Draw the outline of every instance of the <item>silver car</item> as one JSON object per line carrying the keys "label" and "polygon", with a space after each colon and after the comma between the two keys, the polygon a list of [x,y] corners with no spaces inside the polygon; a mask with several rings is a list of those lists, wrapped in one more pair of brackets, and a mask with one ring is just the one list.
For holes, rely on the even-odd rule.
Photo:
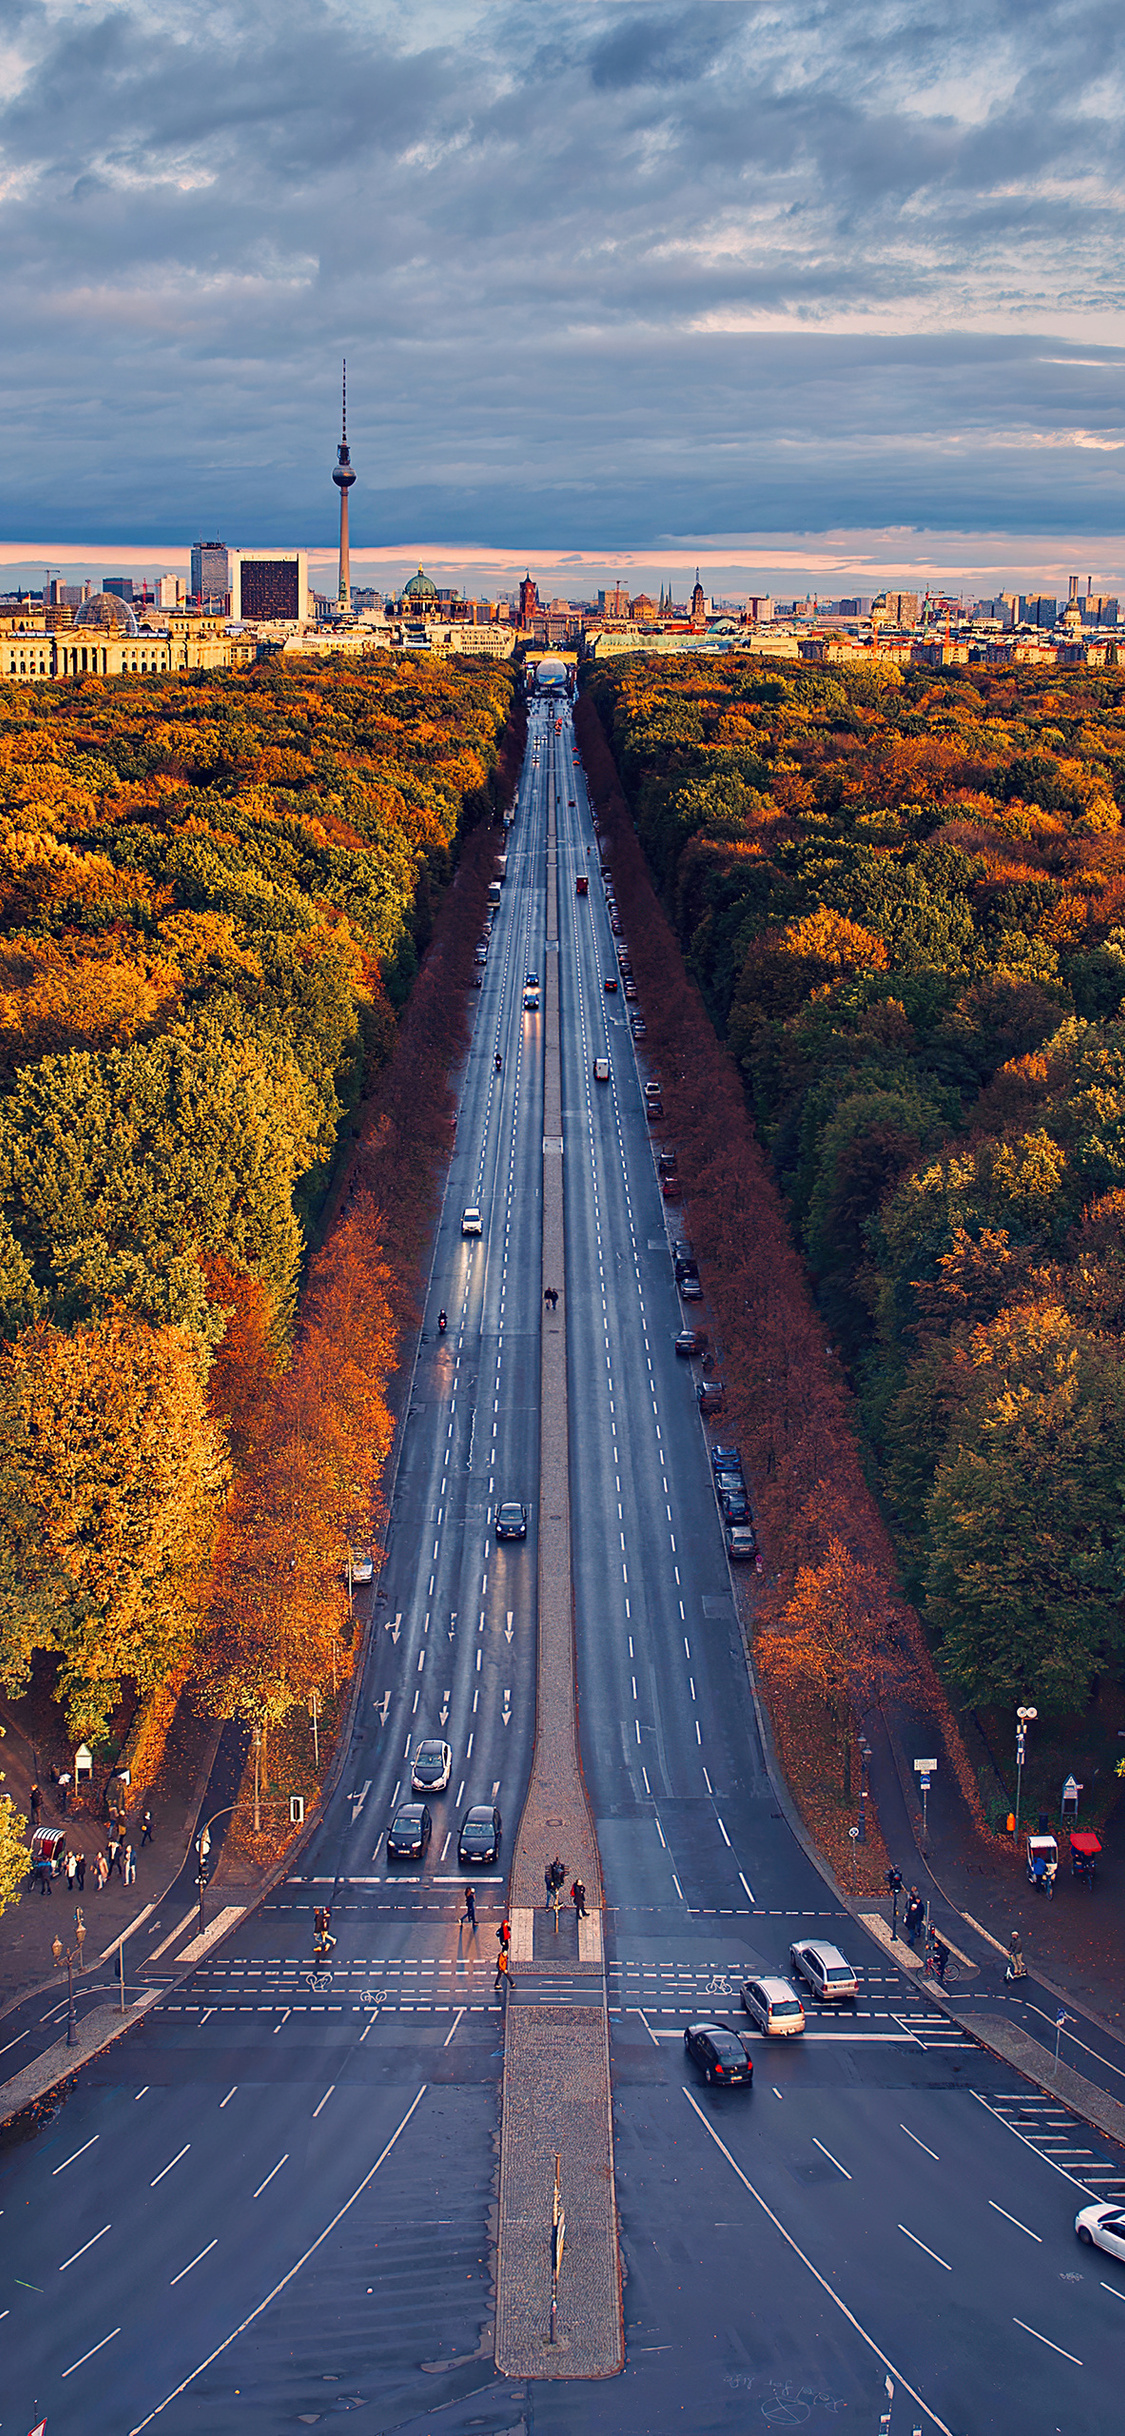
{"label": "silver car", "polygon": [[820,2000],[855,2000],[858,1995],[858,1982],[854,1971],[837,1948],[829,1942],[820,1940],[795,1941],[790,1948],[790,1959],[794,1972]]}
{"label": "silver car", "polygon": [[800,2034],[805,2029],[805,2016],[800,1997],[787,1979],[769,1976],[750,1980],[741,1987],[742,2007],[765,2036],[785,2037]]}

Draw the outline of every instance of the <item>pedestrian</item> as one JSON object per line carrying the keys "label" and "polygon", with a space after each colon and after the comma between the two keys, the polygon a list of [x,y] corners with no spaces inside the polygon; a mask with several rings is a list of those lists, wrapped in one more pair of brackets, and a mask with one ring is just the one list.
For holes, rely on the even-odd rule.
{"label": "pedestrian", "polygon": [[574,1905],[576,1919],[587,1917],[585,1902],[585,1885],[577,1876],[571,1887],[571,1899]]}
{"label": "pedestrian", "polygon": [[502,1920],[497,1932],[498,1942],[505,1953],[509,1950],[511,1939],[511,1927],[510,1920],[506,1917]]}
{"label": "pedestrian", "polygon": [[30,1798],[30,1816],[33,1829],[38,1827],[40,1820],[42,1801],[41,1787],[36,1783],[31,1787]]}
{"label": "pedestrian", "polygon": [[941,1939],[935,1933],[931,1945],[931,1955],[933,1971],[940,1985],[944,1986],[946,1965],[948,1960],[948,1949]]}
{"label": "pedestrian", "polygon": [[85,1882],[86,1860],[84,1853],[79,1853],[76,1857],[76,1874],[78,1892],[84,1892]]}
{"label": "pedestrian", "polygon": [[908,1944],[913,1951],[918,1934],[924,1924],[925,1908],[916,1889],[912,1887],[906,1909],[904,1922]]}
{"label": "pedestrian", "polygon": [[68,1852],[66,1866],[68,1889],[72,1894],[75,1889],[77,1873],[77,1857],[73,1852]]}
{"label": "pedestrian", "polygon": [[494,1991],[497,1995],[506,1990],[509,1984],[509,1958],[506,1948],[502,1946],[498,1955],[494,1984]]}
{"label": "pedestrian", "polygon": [[110,1873],[105,1854],[100,1852],[96,1859],[97,1891],[104,1894]]}
{"label": "pedestrian", "polygon": [[44,1861],[37,1864],[36,1873],[39,1879],[40,1895],[49,1897],[52,1893],[51,1880],[51,1866],[49,1862]]}
{"label": "pedestrian", "polygon": [[71,1780],[69,1772],[64,1772],[59,1776],[58,1797],[59,1815],[65,1817],[67,1813]]}
{"label": "pedestrian", "polygon": [[147,1805],[142,1815],[141,1826],[140,1849],[152,1841],[152,1815],[150,1809]]}
{"label": "pedestrian", "polygon": [[116,1868],[119,1877],[123,1877],[122,1866],[122,1848],[120,1840],[115,1835],[109,1842],[109,1860],[107,1876],[111,1876]]}
{"label": "pedestrian", "polygon": [[136,1883],[136,1862],[132,1846],[128,1844],[125,1849],[124,1866],[124,1881],[128,1886]]}
{"label": "pedestrian", "polygon": [[465,1905],[460,1925],[467,1925],[475,1932],[477,1924],[476,1915],[475,1896],[473,1888],[470,1884],[466,1889],[465,1898]]}

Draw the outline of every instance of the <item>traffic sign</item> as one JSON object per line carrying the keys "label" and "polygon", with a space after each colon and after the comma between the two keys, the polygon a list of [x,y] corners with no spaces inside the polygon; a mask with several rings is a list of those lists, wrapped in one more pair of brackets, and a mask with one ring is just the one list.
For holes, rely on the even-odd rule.
{"label": "traffic sign", "polygon": [[913,1763],[915,1772],[919,1774],[931,1775],[937,1771],[939,1761],[935,1758],[915,1759]]}

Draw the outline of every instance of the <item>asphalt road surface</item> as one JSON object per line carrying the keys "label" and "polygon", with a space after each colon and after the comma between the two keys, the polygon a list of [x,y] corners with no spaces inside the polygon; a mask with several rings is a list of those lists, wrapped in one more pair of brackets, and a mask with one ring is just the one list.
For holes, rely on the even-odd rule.
{"label": "asphalt road surface", "polygon": [[[952,2436],[1099,2436],[1119,2422],[1125,2267],[1076,2244],[1072,2217],[1090,2196],[1125,2196],[1124,2158],[970,2044],[852,1925],[789,1832],[763,1766],[691,1372],[672,1352],[680,1314],[626,1004],[603,988],[616,960],[569,717],[542,705],[532,713],[528,755],[462,1096],[353,1752],[341,1791],[294,1877],[183,1979],[167,1950],[168,1995],[133,2033],[90,2065],[52,2120],[1,2151],[0,2428],[100,2436],[221,2436],[314,2427],[351,2413],[358,2431],[621,2436],[777,2427],[950,2430]],[[474,1873],[478,1925],[465,1924],[456,1825],[470,1802],[497,1802],[510,1848],[530,1765],[535,1615],[539,1312],[545,1283],[567,1297],[574,1560],[583,1751],[603,1859],[628,2357],[624,2376],[603,2384],[507,2383],[492,2368],[492,2282],[501,2024],[493,1983],[504,1866]],[[804,1933],[840,1940],[861,1978],[855,2007],[810,2012],[803,2039],[753,2043],[754,2088],[714,2091],[685,2062],[684,2022],[731,2018],[749,1969],[785,1970],[790,1940]],[[567,1238],[566,1278],[541,1278],[542,1020],[522,1002],[544,959],[547,771],[557,782]],[[421,1735],[447,1738],[455,1760],[422,1867],[388,1866],[385,1839]],[[330,1901],[338,1944],[325,1972],[311,1966],[311,1908]],[[498,1547],[492,1517],[505,1498],[529,1506],[528,1540]],[[483,1237],[462,1238],[461,1211],[482,1208]]]}

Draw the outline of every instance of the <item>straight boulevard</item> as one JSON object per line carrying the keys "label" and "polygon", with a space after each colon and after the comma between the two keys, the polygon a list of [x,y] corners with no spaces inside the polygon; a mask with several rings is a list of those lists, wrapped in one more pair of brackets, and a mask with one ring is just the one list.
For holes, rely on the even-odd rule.
{"label": "straight boulevard", "polygon": [[[107,2433],[313,2426],[344,2408],[371,2431],[591,2430],[630,2436],[770,2424],[877,2428],[894,2380],[893,2436],[910,2429],[1082,2436],[1115,2424],[1125,2270],[1075,2244],[1072,2216],[1087,2198],[1121,2190],[1122,2158],[964,2039],[851,1923],[780,1817],[763,1763],[689,1366],[672,1353],[680,1314],[626,1007],[603,989],[615,957],[569,716],[537,709],[463,1093],[354,1747],[342,1790],[294,1877],[124,2041],[92,2065],[49,2127],[4,2153],[3,2423]],[[469,1801],[498,1801],[510,1850],[528,1771],[533,1710],[539,1306],[544,1282],[563,1285],[569,1332],[573,1547],[582,1747],[603,1862],[628,2356],[623,2377],[604,2383],[507,2383],[492,2369],[492,2248],[500,2042],[493,1976],[504,1872],[478,1874],[478,1932],[462,1928],[454,1827]],[[786,1967],[789,1940],[803,1932],[837,1939],[860,1971],[860,2002],[788,2044],[755,2042],[753,2091],[707,2091],[683,2058],[683,2021],[716,2012],[733,2020],[747,1970]],[[557,782],[567,1258],[564,1280],[540,1277],[541,1049],[537,1018],[522,1008],[526,972],[542,970],[547,763]],[[388,1872],[384,1836],[420,1734],[449,1739],[455,1767],[423,1869]],[[311,1904],[329,1899],[339,1940],[328,1985],[310,1985]],[[503,1497],[529,1504],[529,1540],[497,1550],[490,1517]],[[486,1232],[463,1242],[460,1210],[475,1200]],[[593,1081],[593,1057],[609,1053],[611,1082]]]}

